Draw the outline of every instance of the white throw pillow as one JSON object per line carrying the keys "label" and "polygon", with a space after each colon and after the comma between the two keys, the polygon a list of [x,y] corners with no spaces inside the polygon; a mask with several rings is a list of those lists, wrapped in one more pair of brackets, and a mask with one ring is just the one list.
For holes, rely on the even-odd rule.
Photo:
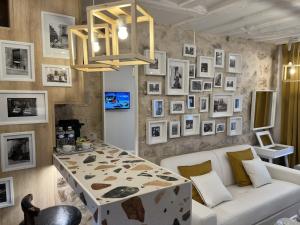
{"label": "white throw pillow", "polygon": [[244,168],[250,179],[254,187],[257,188],[262,186],[268,184],[272,183],[272,179],[266,167],[262,161],[258,158],[251,160],[246,160],[242,161]]}
{"label": "white throw pillow", "polygon": [[200,194],[205,203],[208,207],[212,208],[223,202],[232,200],[232,196],[231,194],[224,185],[219,177],[215,171],[210,171],[212,172],[199,176],[190,177],[199,194]]}

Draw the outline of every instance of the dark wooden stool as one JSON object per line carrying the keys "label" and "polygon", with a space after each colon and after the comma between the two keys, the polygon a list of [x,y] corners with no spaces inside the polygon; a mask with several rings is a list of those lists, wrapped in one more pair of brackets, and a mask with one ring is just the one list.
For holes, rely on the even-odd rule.
{"label": "dark wooden stool", "polygon": [[76,207],[64,205],[56,206],[48,208],[41,210],[38,208],[32,205],[31,201],[32,203],[33,198],[32,194],[29,194],[23,198],[21,204],[22,209],[24,213],[24,221],[21,222],[20,225],[79,225],[81,221],[82,216],[81,213]]}

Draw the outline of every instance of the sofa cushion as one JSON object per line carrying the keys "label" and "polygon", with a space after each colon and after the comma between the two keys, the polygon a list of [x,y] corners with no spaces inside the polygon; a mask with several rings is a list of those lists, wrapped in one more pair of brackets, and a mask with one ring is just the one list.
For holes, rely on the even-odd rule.
{"label": "sofa cushion", "polygon": [[294,184],[278,180],[273,180],[271,184],[266,185],[259,188],[254,188],[251,186],[240,187],[236,185],[229,186],[227,187],[233,197],[232,201],[223,203],[215,207],[214,211],[217,215],[218,225],[249,225],[254,224],[300,201],[300,187]]}

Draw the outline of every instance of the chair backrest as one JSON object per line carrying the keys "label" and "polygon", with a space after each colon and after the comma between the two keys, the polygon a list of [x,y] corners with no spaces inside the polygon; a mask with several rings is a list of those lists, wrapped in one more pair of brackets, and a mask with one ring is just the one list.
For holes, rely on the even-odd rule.
{"label": "chair backrest", "polygon": [[33,199],[33,195],[32,194],[28,194],[22,199],[21,203],[21,207],[24,214],[24,220],[23,224],[26,225],[35,225],[35,222],[34,217],[38,216],[40,209],[36,207],[31,203]]}

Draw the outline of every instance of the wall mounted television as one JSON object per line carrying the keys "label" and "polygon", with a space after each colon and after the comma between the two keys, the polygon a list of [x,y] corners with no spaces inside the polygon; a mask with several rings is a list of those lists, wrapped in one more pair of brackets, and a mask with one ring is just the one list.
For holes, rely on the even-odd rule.
{"label": "wall mounted television", "polygon": [[130,109],[130,92],[105,92],[105,100],[104,98],[105,104],[105,110],[113,110],[126,109]]}

